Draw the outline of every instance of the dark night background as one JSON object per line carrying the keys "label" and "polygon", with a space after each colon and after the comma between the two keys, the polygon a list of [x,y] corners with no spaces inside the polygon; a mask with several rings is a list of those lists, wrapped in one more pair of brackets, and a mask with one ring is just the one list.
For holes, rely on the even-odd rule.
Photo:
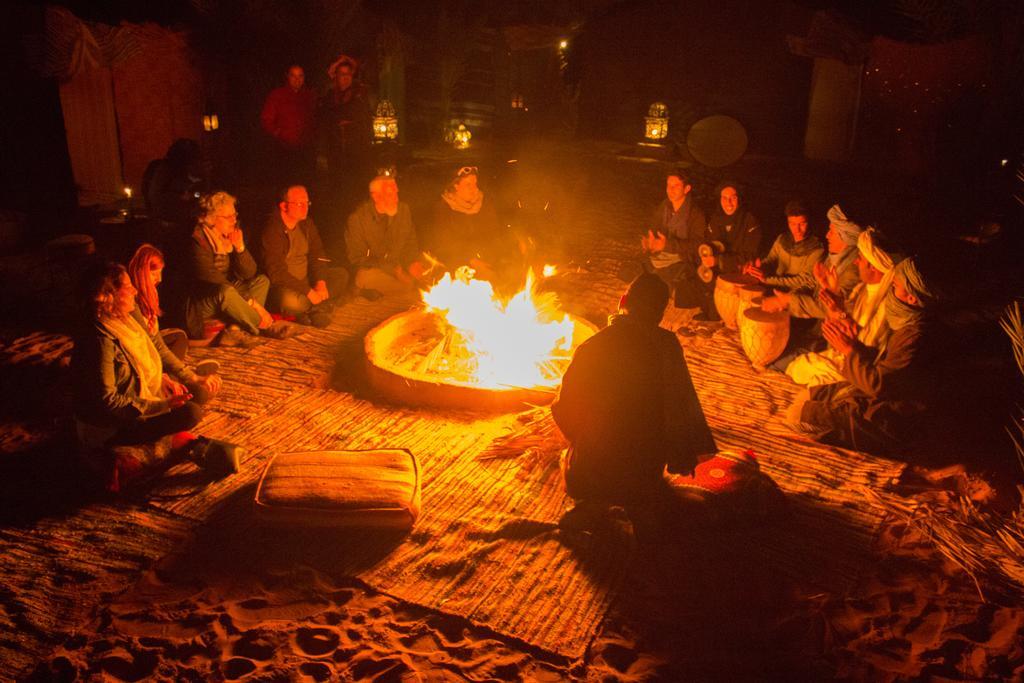
{"label": "dark night background", "polygon": [[[62,4],[83,20],[109,24],[150,22],[185,31],[203,81],[204,105],[221,113],[217,180],[230,187],[246,183],[248,170],[259,162],[258,110],[266,93],[280,83],[283,68],[294,61],[306,66],[308,84],[319,90],[326,86],[326,67],[341,50],[362,60],[362,79],[376,92],[383,40],[399,41],[404,61],[405,103],[399,106],[406,144],[423,146],[438,139],[444,110],[457,114],[461,105],[474,102],[493,107],[489,128],[479,131],[477,140],[527,134],[634,142],[642,136],[640,122],[649,103],[660,99],[669,105],[676,142],[694,121],[711,114],[728,114],[743,122],[749,137],[748,155],[801,157],[813,60],[794,53],[790,43],[795,37],[815,51],[866,55],[856,136],[850,167],[886,174],[931,193],[965,221],[1012,211],[1015,169],[1020,165],[1024,7],[1014,0],[895,0],[868,2],[811,0],[751,3],[734,0],[582,0],[558,2],[465,2],[214,0],[147,3],[85,0]],[[55,79],[39,77],[45,4],[16,1],[3,9],[4,79],[8,89],[2,105],[2,206],[28,212],[37,225],[47,225],[76,204]],[[507,99],[513,89],[525,94],[531,111],[521,118],[512,118]],[[438,84],[448,66],[456,74],[447,102]],[[551,45],[560,34],[571,38],[571,47],[559,56]]]}

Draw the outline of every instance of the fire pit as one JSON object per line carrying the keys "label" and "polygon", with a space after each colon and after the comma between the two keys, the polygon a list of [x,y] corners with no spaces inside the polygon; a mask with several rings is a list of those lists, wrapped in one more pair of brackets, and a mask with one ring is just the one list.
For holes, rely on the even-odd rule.
{"label": "fire pit", "polygon": [[464,277],[453,279],[448,276],[423,296],[426,307],[392,316],[369,332],[364,341],[369,386],[381,398],[408,405],[490,412],[509,412],[551,402],[575,348],[597,331],[590,322],[553,311],[554,297],[533,295],[530,281],[525,289],[507,302],[495,301],[489,284]]}

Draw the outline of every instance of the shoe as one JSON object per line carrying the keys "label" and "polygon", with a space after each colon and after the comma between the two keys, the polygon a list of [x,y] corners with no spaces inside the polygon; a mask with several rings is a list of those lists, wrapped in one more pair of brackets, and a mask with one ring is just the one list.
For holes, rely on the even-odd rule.
{"label": "shoe", "polygon": [[313,324],[310,316],[304,313],[300,313],[295,316],[294,322],[299,325],[310,326]]}
{"label": "shoe", "polygon": [[207,359],[196,363],[192,370],[199,376],[203,377],[215,374],[219,371],[220,365],[218,361],[211,359]]}
{"label": "shoe", "polygon": [[382,298],[382,294],[380,291],[372,289],[360,289],[358,294],[370,302],[374,302]]}
{"label": "shoe", "polygon": [[328,327],[332,321],[332,315],[327,311],[314,311],[309,316],[310,324],[315,327],[321,329]]}
{"label": "shoe", "polygon": [[683,324],[674,331],[679,336],[686,338],[692,338],[697,336],[697,332],[694,328],[687,324]]}
{"label": "shoe", "polygon": [[265,343],[265,341],[240,329],[239,327],[233,325],[225,328],[218,337],[215,346],[251,348]]}
{"label": "shoe", "polygon": [[301,328],[297,325],[283,321],[276,321],[269,326],[260,330],[262,336],[274,339],[287,339],[300,333]]}

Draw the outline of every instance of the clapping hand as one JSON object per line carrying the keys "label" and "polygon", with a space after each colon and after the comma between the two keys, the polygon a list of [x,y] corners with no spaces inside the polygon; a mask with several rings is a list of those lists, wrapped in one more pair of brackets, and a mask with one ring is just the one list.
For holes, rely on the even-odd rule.
{"label": "clapping hand", "polygon": [[813,274],[821,290],[827,290],[834,293],[839,293],[838,275],[835,267],[825,262],[817,262],[813,268]]}
{"label": "clapping hand", "polygon": [[650,229],[646,235],[641,238],[641,245],[645,253],[655,254],[664,250],[667,244],[667,237],[659,231],[656,233]]}
{"label": "clapping hand", "polygon": [[826,310],[827,317],[830,319],[837,319],[843,317],[845,313],[842,296],[824,288],[820,288],[817,296]]}
{"label": "clapping hand", "polygon": [[844,355],[847,355],[852,352],[857,333],[856,325],[852,320],[846,319],[825,320],[823,327],[823,335],[827,342],[838,352]]}

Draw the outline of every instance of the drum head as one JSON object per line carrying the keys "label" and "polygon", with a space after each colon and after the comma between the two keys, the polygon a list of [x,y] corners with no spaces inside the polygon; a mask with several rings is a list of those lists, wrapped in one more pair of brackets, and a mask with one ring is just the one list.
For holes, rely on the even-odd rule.
{"label": "drum head", "polygon": [[728,166],[741,158],[748,146],[748,138],[744,127],[734,118],[723,115],[713,115],[700,120],[692,126],[687,136],[686,144],[693,157],[706,166],[717,168]]}
{"label": "drum head", "polygon": [[786,311],[768,312],[760,308],[751,307],[744,310],[743,314],[749,319],[754,322],[760,323],[777,324],[788,320],[790,314]]}
{"label": "drum head", "polygon": [[719,280],[726,282],[737,287],[752,286],[761,286],[758,280],[752,276],[739,273],[728,273],[719,275]]}

